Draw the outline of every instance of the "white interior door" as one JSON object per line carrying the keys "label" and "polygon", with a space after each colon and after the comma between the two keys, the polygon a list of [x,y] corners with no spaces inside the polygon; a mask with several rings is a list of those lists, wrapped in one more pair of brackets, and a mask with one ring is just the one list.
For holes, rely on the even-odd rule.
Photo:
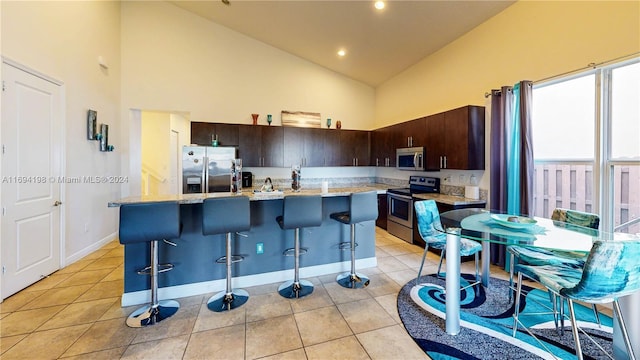
{"label": "white interior door", "polygon": [[1,129],[2,151],[2,183],[1,190],[2,212],[2,233],[1,250],[2,270],[1,295],[3,299],[59,269],[60,265],[60,227],[61,211],[59,178],[61,174],[62,91],[61,86],[3,62],[2,67],[3,80]]}

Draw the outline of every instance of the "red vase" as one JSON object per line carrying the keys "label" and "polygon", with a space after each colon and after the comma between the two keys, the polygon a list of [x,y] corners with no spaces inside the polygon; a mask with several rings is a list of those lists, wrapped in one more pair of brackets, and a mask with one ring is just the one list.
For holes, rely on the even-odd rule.
{"label": "red vase", "polygon": [[257,125],[258,118],[259,114],[251,114],[253,121],[253,125]]}
{"label": "red vase", "polygon": [[339,119],[336,123],[336,127],[337,129],[341,129],[341,122]]}

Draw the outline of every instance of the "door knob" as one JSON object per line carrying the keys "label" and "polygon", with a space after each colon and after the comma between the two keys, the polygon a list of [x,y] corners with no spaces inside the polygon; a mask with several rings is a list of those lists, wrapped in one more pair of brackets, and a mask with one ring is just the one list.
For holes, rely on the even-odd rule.
{"label": "door knob", "polygon": [[62,204],[62,202],[58,200],[56,200],[53,205],[54,206],[58,206]]}

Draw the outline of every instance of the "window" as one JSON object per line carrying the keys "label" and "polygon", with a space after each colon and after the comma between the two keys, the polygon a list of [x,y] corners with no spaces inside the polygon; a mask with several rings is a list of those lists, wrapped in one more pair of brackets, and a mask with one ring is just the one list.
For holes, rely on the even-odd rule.
{"label": "window", "polygon": [[640,106],[638,102],[640,95],[640,58],[630,62],[613,65],[551,82],[534,86],[532,118],[535,168],[534,181],[534,215],[549,217],[555,207],[559,207],[601,214],[601,230],[640,233],[640,140]]}

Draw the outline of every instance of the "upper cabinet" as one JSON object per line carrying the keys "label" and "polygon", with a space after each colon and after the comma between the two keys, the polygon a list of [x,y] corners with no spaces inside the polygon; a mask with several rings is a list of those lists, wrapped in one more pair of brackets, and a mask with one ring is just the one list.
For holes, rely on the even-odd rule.
{"label": "upper cabinet", "polygon": [[427,117],[427,136],[428,140],[427,155],[427,166],[429,170],[446,169],[475,170],[485,170],[485,108],[480,106],[466,106]]}
{"label": "upper cabinet", "polygon": [[370,152],[370,131],[348,130],[339,130],[340,136],[341,166],[369,166]]}
{"label": "upper cabinet", "polygon": [[298,164],[307,167],[318,167],[325,166],[324,150],[325,146],[323,133],[325,130],[317,128],[284,127],[284,166],[287,167]]}
{"label": "upper cabinet", "polygon": [[239,129],[239,135],[238,156],[243,159],[243,166],[250,167],[284,167],[284,132],[282,127],[268,126],[240,125],[236,125]]}
{"label": "upper cabinet", "polygon": [[232,124],[215,123],[195,122],[191,122],[191,144],[195,144],[205,146],[211,146],[215,136],[218,140],[218,146],[239,146],[239,130],[238,125]]}

